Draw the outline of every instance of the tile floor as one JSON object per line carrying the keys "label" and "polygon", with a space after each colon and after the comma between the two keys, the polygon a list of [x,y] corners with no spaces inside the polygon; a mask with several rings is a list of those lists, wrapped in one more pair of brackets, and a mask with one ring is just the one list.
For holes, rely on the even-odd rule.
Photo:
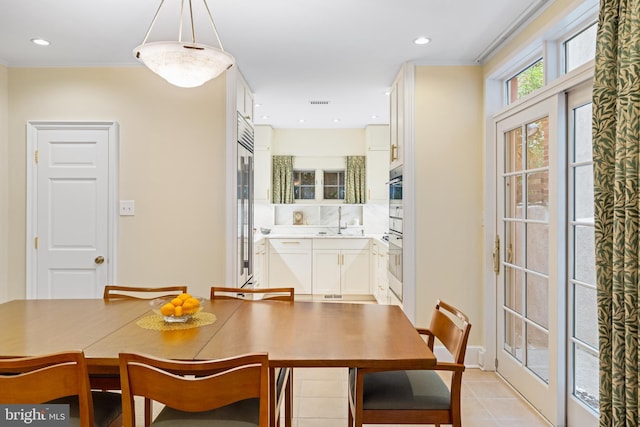
{"label": "tile floor", "polygon": [[[463,376],[462,404],[463,408],[463,427],[546,427],[550,425],[527,404],[524,400],[493,372],[485,372],[478,369],[468,369]],[[294,375],[294,418],[293,427],[347,427],[347,369],[318,368],[316,369],[296,369]]]}

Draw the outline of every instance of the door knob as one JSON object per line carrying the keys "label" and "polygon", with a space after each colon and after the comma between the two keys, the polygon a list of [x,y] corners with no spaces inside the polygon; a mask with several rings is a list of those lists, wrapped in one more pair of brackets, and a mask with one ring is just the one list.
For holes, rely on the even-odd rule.
{"label": "door knob", "polygon": [[104,258],[103,256],[99,256],[97,257],[96,257],[94,261],[95,261],[96,264],[102,264],[104,262]]}

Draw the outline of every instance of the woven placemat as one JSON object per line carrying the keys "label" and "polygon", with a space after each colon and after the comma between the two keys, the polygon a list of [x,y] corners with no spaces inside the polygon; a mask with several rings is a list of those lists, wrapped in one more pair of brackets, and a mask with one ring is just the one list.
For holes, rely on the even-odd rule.
{"label": "woven placemat", "polygon": [[137,325],[145,329],[162,331],[181,330],[194,328],[212,324],[216,321],[216,316],[212,313],[204,312],[200,312],[192,316],[192,318],[186,322],[182,323],[171,323],[165,322],[161,316],[155,314],[143,317],[137,321]]}

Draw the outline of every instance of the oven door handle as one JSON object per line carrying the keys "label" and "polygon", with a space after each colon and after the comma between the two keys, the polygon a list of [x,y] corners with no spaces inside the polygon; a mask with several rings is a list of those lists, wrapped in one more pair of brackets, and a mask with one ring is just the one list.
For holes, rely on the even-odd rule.
{"label": "oven door handle", "polygon": [[402,183],[402,178],[394,178],[385,183],[386,184],[390,185],[394,185],[400,183]]}

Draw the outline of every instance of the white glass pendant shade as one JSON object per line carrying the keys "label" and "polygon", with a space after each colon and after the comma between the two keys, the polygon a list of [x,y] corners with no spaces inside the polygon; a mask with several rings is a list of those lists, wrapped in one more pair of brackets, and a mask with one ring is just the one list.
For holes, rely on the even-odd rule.
{"label": "white glass pendant shade", "polygon": [[220,49],[211,46],[176,41],[172,42],[153,42],[140,45],[134,51],[134,56],[150,69],[173,85],[186,88],[197,87],[218,76],[235,64],[233,56]]}

